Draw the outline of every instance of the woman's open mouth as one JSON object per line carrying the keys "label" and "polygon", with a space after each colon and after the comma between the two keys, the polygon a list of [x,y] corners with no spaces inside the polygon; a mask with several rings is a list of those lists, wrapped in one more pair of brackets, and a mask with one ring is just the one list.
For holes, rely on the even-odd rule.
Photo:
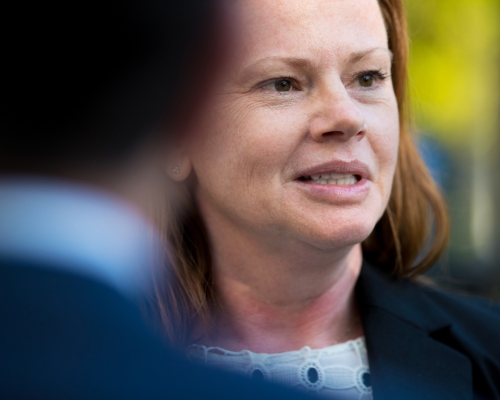
{"label": "woman's open mouth", "polygon": [[363,179],[360,175],[352,174],[323,173],[309,176],[304,176],[299,178],[300,181],[305,182],[314,183],[324,185],[329,185],[348,186],[355,185]]}
{"label": "woman's open mouth", "polygon": [[356,160],[348,162],[336,160],[334,161],[314,166],[306,170],[301,171],[295,181],[301,189],[317,200],[331,202],[338,204],[344,203],[349,204],[362,201],[368,196],[371,186],[371,174],[368,166],[362,162]]}

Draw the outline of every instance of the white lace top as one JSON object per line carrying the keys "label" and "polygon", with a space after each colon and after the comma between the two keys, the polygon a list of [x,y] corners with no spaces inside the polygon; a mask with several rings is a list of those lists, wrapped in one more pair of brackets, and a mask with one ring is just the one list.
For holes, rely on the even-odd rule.
{"label": "white lace top", "polygon": [[274,354],[256,353],[246,350],[238,352],[234,352],[215,347],[207,347],[199,345],[191,345],[188,350],[188,356],[191,360],[200,361],[210,366],[247,375],[253,379],[273,381],[299,389],[342,400],[372,400],[372,393],[365,341],[363,337],[347,342],[315,350],[305,347],[300,350]]}

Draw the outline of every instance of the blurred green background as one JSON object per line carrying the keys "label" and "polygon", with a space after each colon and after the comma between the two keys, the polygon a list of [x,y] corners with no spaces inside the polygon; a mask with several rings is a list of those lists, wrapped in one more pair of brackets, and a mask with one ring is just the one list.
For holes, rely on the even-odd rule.
{"label": "blurred green background", "polygon": [[498,117],[500,109],[500,0],[406,0],[411,42],[410,63],[410,82],[411,104],[421,152],[429,167],[445,193],[451,216],[451,242],[447,252],[439,264],[430,274],[444,285],[492,298],[500,299],[500,122]]}

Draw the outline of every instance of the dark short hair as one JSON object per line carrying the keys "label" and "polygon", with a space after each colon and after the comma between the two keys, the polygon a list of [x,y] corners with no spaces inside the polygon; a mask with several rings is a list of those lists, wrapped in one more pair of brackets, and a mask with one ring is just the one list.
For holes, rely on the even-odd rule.
{"label": "dark short hair", "polygon": [[[0,164],[62,164],[68,162],[113,161],[127,156],[150,135],[169,124],[179,112],[179,106],[185,99],[183,95],[198,53],[207,50],[217,8],[212,0],[74,0],[67,2],[44,1],[40,2],[6,1],[0,7],[2,36],[0,50],[2,57],[0,120]],[[202,79],[198,76],[193,78],[203,87]]]}

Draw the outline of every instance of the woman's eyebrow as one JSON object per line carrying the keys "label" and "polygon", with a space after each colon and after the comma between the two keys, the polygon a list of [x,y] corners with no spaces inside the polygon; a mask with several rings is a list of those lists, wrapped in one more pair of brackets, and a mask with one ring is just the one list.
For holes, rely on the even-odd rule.
{"label": "woman's eyebrow", "polygon": [[[311,61],[305,58],[290,57],[274,56],[268,56],[260,59],[245,67],[245,71],[250,71],[261,64],[278,62],[289,65],[295,67],[311,67],[312,65]],[[349,60],[350,62],[354,63],[359,61],[365,57],[373,53],[378,51],[382,51],[388,53],[391,59],[393,58],[393,54],[391,50],[385,47],[376,47],[364,50],[355,52],[350,55]]]}
{"label": "woman's eyebrow", "polygon": [[391,50],[385,47],[375,47],[369,49],[352,53],[349,59],[350,62],[353,63],[359,62],[361,60],[365,57],[377,51],[383,51],[388,53],[392,62],[393,57],[393,54]]}
{"label": "woman's eyebrow", "polygon": [[268,56],[270,57],[265,57],[258,60],[247,67],[246,69],[250,69],[260,65],[267,62],[280,62],[291,66],[298,67],[306,67],[311,65],[311,62],[309,60],[302,58],[292,57],[272,56]]}
{"label": "woman's eyebrow", "polygon": [[280,64],[284,64],[296,68],[309,68],[313,65],[309,60],[302,58],[292,57],[272,56],[268,56],[270,57],[265,57],[258,60],[245,67],[241,76],[245,79],[250,78],[254,75],[259,73],[259,67],[266,65]]}
{"label": "woman's eyebrow", "polygon": [[[269,56],[257,60],[244,68],[241,76],[244,80],[253,78],[253,76],[259,73],[259,67],[262,65],[278,63],[284,64],[296,68],[306,69],[307,68],[312,68],[313,64],[309,59],[304,58],[280,56]],[[393,54],[390,49],[383,47],[375,47],[368,49],[352,53],[349,58],[349,63],[354,63],[358,62],[367,56],[377,51],[382,51],[388,53],[392,62]]]}

